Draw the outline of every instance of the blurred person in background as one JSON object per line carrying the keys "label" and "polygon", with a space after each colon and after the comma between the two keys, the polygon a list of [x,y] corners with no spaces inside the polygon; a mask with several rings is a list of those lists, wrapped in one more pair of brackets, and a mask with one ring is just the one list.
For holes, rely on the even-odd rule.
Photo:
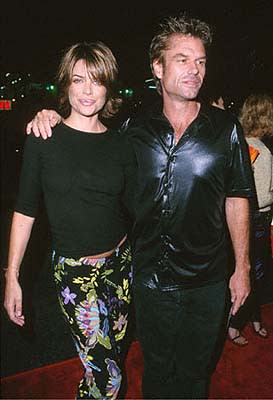
{"label": "blurred person in background", "polygon": [[250,249],[252,268],[252,290],[250,295],[244,304],[235,315],[231,317],[228,332],[229,337],[233,343],[239,346],[244,346],[248,344],[248,340],[241,332],[247,323],[251,322],[255,334],[262,338],[268,338],[268,331],[261,321],[261,316],[259,300],[259,296],[265,279],[269,278],[272,266],[271,231],[272,212],[273,200],[273,157],[270,151],[263,142],[264,137],[273,137],[273,98],[267,94],[251,94],[245,101],[240,112],[239,118],[243,128],[250,152],[257,196],[257,205],[252,204],[253,216],[252,238]]}
{"label": "blurred person in background", "polygon": [[215,95],[209,98],[209,103],[214,106],[224,110],[225,108],[225,102],[223,96],[220,94],[215,94]]}

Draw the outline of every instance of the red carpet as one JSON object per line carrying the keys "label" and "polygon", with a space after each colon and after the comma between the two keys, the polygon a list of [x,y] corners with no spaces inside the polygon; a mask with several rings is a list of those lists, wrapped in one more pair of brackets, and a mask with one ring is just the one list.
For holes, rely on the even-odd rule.
{"label": "red carpet", "polygon": [[[273,399],[273,303],[262,306],[262,312],[263,320],[270,333],[270,337],[265,340],[256,337],[249,325],[244,332],[249,340],[249,345],[243,348],[235,346],[227,340],[222,354],[212,379],[210,394],[210,399]],[[1,384],[2,399],[73,399],[77,383],[82,373],[81,363],[76,357],[69,360],[40,368],[3,378]],[[141,387],[142,357],[138,342],[133,342],[126,360],[126,367],[128,378],[128,391],[125,399],[141,399]]]}

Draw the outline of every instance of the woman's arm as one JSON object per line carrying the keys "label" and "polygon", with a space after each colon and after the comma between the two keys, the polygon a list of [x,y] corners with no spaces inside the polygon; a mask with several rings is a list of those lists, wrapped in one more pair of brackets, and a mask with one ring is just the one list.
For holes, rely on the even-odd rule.
{"label": "woman's arm", "polygon": [[23,326],[25,321],[22,312],[22,291],[18,280],[20,268],[31,233],[32,228],[35,218],[27,216],[17,212],[14,212],[12,222],[9,247],[8,262],[5,275],[6,277],[5,293],[4,306],[11,321],[12,321],[18,325]]}

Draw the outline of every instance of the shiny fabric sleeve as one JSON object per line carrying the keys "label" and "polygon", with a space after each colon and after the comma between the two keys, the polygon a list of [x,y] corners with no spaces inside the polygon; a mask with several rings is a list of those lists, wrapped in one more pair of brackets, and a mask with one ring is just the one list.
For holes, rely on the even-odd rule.
{"label": "shiny fabric sleeve", "polygon": [[124,173],[125,179],[124,190],[123,194],[122,199],[124,205],[128,211],[131,219],[134,215],[134,196],[136,181],[136,160],[132,144],[130,143],[125,134],[122,135],[123,139],[123,150],[122,154],[124,166]]}
{"label": "shiny fabric sleeve", "polygon": [[226,189],[226,197],[255,197],[255,187],[253,173],[251,165],[250,157],[247,143],[243,134],[242,129],[239,123],[235,123],[230,134],[229,142],[230,150],[230,155],[228,169],[228,177]]}

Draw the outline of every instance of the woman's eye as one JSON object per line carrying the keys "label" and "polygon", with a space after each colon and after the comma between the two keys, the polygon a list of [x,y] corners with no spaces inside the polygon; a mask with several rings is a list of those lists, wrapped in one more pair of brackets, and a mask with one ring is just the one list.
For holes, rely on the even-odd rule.
{"label": "woman's eye", "polygon": [[80,83],[82,80],[78,78],[75,78],[71,81],[74,83]]}

